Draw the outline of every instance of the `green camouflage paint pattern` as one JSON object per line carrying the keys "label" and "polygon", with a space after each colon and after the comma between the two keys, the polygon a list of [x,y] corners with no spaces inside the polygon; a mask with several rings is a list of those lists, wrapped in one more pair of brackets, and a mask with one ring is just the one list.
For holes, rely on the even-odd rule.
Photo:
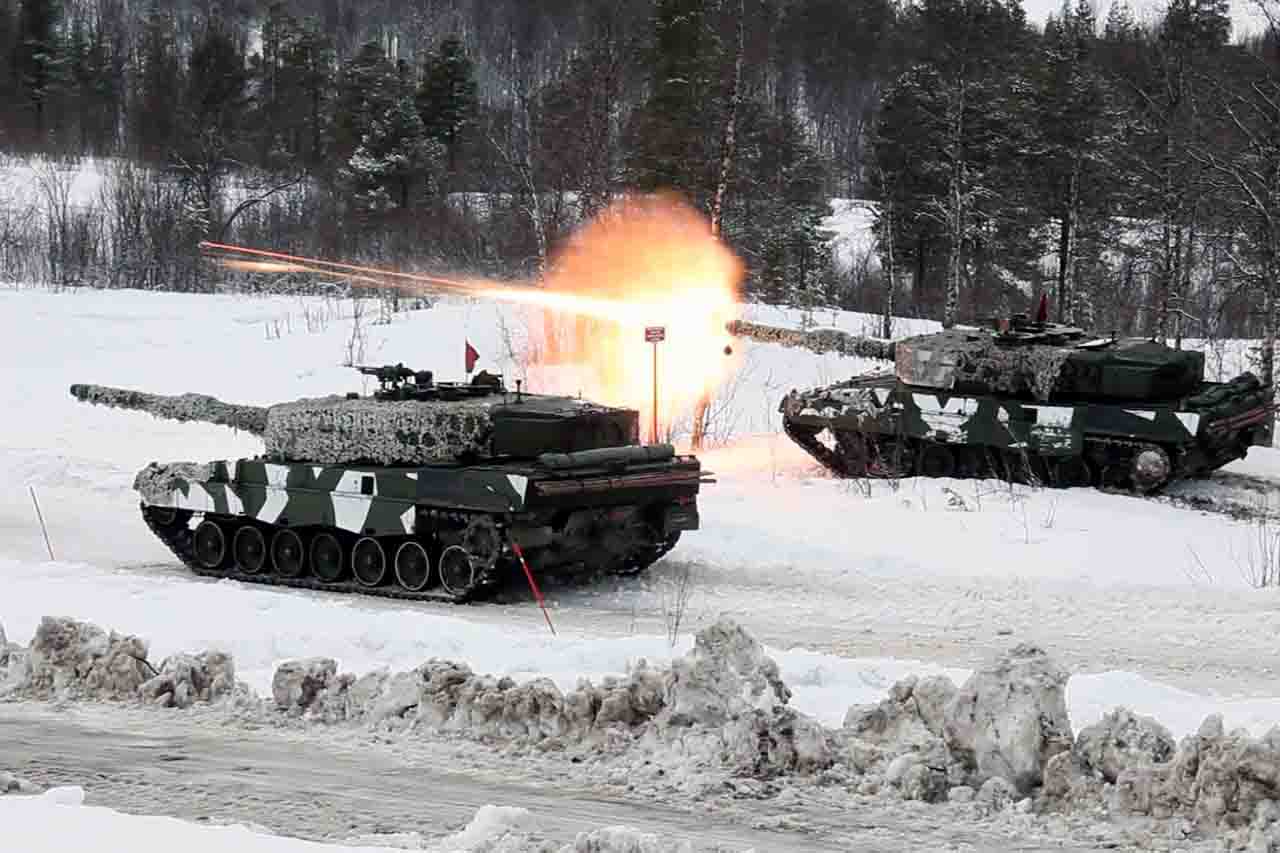
{"label": "green camouflage paint pattern", "polygon": [[209,462],[207,477],[185,477],[180,474],[166,478],[167,492],[160,494],[139,485],[166,466],[154,465],[140,473],[137,485],[147,504],[258,520],[264,523],[293,527],[314,526],[333,527],[365,536],[413,534],[417,507],[501,514],[523,511],[529,477],[506,470],[479,468],[382,468],[366,466],[328,466],[274,463],[257,460]]}
{"label": "green camouflage paint pattern", "polygon": [[916,439],[944,444],[1022,450],[1054,458],[1080,455],[1086,436],[1179,445],[1196,444],[1208,420],[1207,414],[1163,404],[1032,403],[991,396],[940,393],[901,385],[891,375],[851,380],[805,393],[793,392],[783,399],[780,410],[789,422],[802,426]]}

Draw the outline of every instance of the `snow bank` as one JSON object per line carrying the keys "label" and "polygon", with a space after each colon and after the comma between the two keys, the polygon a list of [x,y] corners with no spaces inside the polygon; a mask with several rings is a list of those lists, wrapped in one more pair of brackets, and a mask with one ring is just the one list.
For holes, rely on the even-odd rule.
{"label": "snow bank", "polygon": [[757,641],[731,620],[723,619],[698,633],[693,650],[664,669],[655,669],[640,660],[625,678],[607,677],[599,685],[582,678],[575,689],[564,693],[547,678],[517,684],[513,678],[476,674],[467,664],[433,658],[411,672],[376,671],[360,676],[338,673],[336,660],[319,658],[283,662],[273,680],[273,706],[287,715],[330,723],[361,722],[384,729],[421,729],[518,744],[538,744],[540,748],[617,754],[634,746],[643,753],[660,753],[675,763],[766,778],[786,773],[808,774],[825,769],[834,762],[827,734],[820,723],[788,706],[790,692],[779,676],[777,665]]}
{"label": "snow bank", "polygon": [[198,701],[209,703],[232,693],[236,687],[234,663],[230,656],[220,651],[173,655],[165,659],[158,670],[147,659],[148,643],[139,637],[108,632],[93,624],[68,618],[43,616],[29,647],[7,646],[0,630],[0,697],[9,696],[54,699],[143,700],[165,706],[187,707]]}
{"label": "snow bank", "polygon": [[[563,692],[548,678],[517,684],[513,678],[476,674],[464,663],[433,658],[410,672],[340,673],[336,661],[324,657],[286,661],[277,669],[271,697],[262,700],[234,681],[234,665],[222,654],[171,656],[153,677],[141,682],[134,665],[145,660],[146,641],[70,620],[44,619],[29,650],[8,646],[6,682],[20,695],[145,700],[178,707],[232,693],[231,714],[265,724],[360,724],[381,732],[449,734],[511,749],[556,754],[577,764],[589,759],[613,777],[690,791],[732,786],[750,797],[768,779],[844,786],[863,794],[889,794],[911,801],[969,803],[980,817],[1007,809],[1102,813],[1189,821],[1202,832],[1248,844],[1280,844],[1280,725],[1257,739],[1241,728],[1228,733],[1216,714],[1178,744],[1160,722],[1120,707],[1074,736],[1066,710],[1067,675],[1044,650],[1019,643],[977,669],[958,688],[945,676],[903,679],[878,703],[848,708],[842,727],[832,730],[790,706],[791,692],[775,662],[743,628],[725,617],[698,633],[692,650],[661,668],[640,662],[623,678],[612,677]],[[579,838],[577,850],[607,850],[619,839],[646,853],[651,841],[614,831]],[[21,783],[0,777],[4,789],[24,790]]]}
{"label": "snow bank", "polygon": [[490,805],[480,808],[466,828],[444,838],[424,841],[415,835],[407,844],[378,846],[378,835],[343,844],[320,843],[267,834],[240,825],[212,826],[163,817],[129,815],[105,808],[84,805],[84,790],[77,788],[58,788],[37,796],[0,798],[0,826],[4,827],[6,843],[25,853],[63,853],[70,850],[92,850],[101,853],[133,853],[140,850],[182,850],[186,853],[221,853],[232,848],[239,853],[389,853],[407,848],[436,853],[679,853],[693,848],[625,827],[611,827],[580,833],[573,842],[560,846],[537,837],[536,816],[525,809]]}

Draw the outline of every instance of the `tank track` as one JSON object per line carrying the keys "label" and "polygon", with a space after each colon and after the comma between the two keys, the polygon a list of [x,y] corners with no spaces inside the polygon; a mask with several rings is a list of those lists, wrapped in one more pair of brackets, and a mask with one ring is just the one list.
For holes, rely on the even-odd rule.
{"label": "tank track", "polygon": [[[959,466],[948,476],[955,479],[969,479],[993,477],[1021,482],[1032,482],[1049,488],[1064,488],[1085,483],[1061,480],[1053,475],[1054,469],[1065,461],[1085,461],[1090,467],[1092,485],[1099,488],[1155,494],[1169,484],[1190,475],[1175,470],[1160,487],[1143,492],[1135,487],[1128,474],[1129,464],[1139,450],[1148,447],[1148,443],[1116,439],[1086,438],[1084,454],[1070,457],[1046,457],[1038,454],[985,448],[968,456],[978,464],[968,468]],[[836,432],[836,449],[829,447],[818,440],[823,428],[798,425],[784,420],[784,430],[788,437],[831,473],[843,478],[889,479],[906,476],[933,476],[919,471],[916,462],[921,447],[932,443],[903,437],[871,436],[896,441],[911,449],[906,470],[890,464],[877,464],[877,460],[858,460],[853,454],[839,451],[843,446],[857,442],[867,445],[863,436],[842,431]],[[1092,459],[1110,457],[1110,462],[1099,471]]]}
{"label": "tank track", "polygon": [[[349,580],[329,582],[313,577],[286,577],[264,572],[249,574],[233,568],[208,569],[195,560],[193,531],[188,527],[193,512],[178,510],[167,523],[162,518],[168,510],[140,503],[141,516],[150,530],[187,568],[200,577],[233,580],[244,583],[370,596],[406,601],[422,601],[458,604],[484,600],[500,586],[501,578],[498,569],[504,564],[500,559],[473,587],[461,595],[455,595],[439,590],[412,591],[393,583],[370,587]],[[644,566],[627,574],[637,574],[669,552],[676,542],[664,542],[656,548]]]}

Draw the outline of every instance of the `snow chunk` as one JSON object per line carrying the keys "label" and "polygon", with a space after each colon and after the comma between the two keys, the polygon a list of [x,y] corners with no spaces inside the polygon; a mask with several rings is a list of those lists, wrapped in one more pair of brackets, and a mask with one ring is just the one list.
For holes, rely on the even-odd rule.
{"label": "snow chunk", "polygon": [[470,851],[515,850],[514,845],[496,847],[494,842],[514,840],[510,836],[527,836],[533,828],[533,816],[527,809],[518,807],[506,807],[489,804],[481,807],[465,828],[428,848],[437,853],[466,853]]}
{"label": "snow chunk", "polygon": [[337,662],[331,658],[316,657],[299,660],[286,661],[277,668],[272,681],[272,694],[277,707],[283,710],[299,714],[309,711],[337,673]]}
{"label": "snow chunk", "polygon": [[206,651],[194,656],[183,654],[172,655],[164,660],[159,673],[140,686],[139,693],[142,699],[167,707],[187,708],[196,702],[211,702],[232,692],[235,686],[235,670],[233,660],[229,654],[217,651]]}
{"label": "snow chunk", "polygon": [[1134,715],[1129,709],[1121,707],[1108,714],[1099,722],[1082,730],[1076,739],[1072,752],[1085,772],[1097,772],[1106,782],[1115,783],[1121,772],[1129,767],[1168,762],[1175,756],[1176,744],[1173,737],[1165,727],[1151,717]]}
{"label": "snow chunk", "polygon": [[694,647],[688,655],[673,662],[667,686],[667,708],[663,716],[664,723],[673,726],[720,726],[751,710],[771,711],[788,703],[791,690],[782,682],[777,664],[765,654],[761,644],[732,620],[722,619],[697,634]]}
{"label": "snow chunk", "polygon": [[913,675],[893,685],[887,698],[874,705],[855,705],[850,707],[844,719],[844,730],[852,736],[872,743],[893,746],[904,746],[927,743],[943,735],[945,709],[956,695],[956,687],[950,680],[942,676],[928,677],[922,680]]}
{"label": "snow chunk", "polygon": [[82,786],[59,786],[46,791],[40,796],[40,800],[59,806],[82,806],[85,800],[85,792]]}
{"label": "snow chunk", "polygon": [[1054,754],[1071,749],[1072,737],[1065,701],[1065,687],[1069,676],[1038,647],[1024,642],[982,668],[976,670],[945,709],[944,736],[950,753],[974,774],[978,783],[996,777],[1005,779],[1024,795],[1041,784],[1046,763]]}
{"label": "snow chunk", "polygon": [[579,833],[572,844],[561,848],[559,853],[692,853],[692,845],[687,842],[677,843],[663,841],[656,835],[642,832],[626,826],[615,826],[584,833]]}
{"label": "snow chunk", "polygon": [[71,619],[45,616],[37,629],[30,648],[26,690],[40,697],[80,696],[103,699],[127,699],[135,697],[138,689],[152,674],[146,661],[147,643],[138,637],[107,632],[95,625]]}
{"label": "snow chunk", "polygon": [[829,768],[834,760],[827,732],[819,723],[787,706],[792,692],[781,680],[776,662],[765,654],[759,642],[734,621],[723,618],[696,634],[694,647],[686,657],[674,660],[666,682],[665,707],[654,720],[661,739],[695,743],[698,732],[713,734],[707,743],[731,768],[760,777],[787,772],[809,773]]}

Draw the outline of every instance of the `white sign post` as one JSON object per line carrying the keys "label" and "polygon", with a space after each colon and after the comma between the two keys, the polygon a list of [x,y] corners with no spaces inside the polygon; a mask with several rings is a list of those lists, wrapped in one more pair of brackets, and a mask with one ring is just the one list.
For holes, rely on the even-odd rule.
{"label": "white sign post", "polygon": [[653,385],[651,443],[657,445],[658,441],[658,344],[665,340],[665,326],[651,326],[645,328],[645,341],[653,345]]}

